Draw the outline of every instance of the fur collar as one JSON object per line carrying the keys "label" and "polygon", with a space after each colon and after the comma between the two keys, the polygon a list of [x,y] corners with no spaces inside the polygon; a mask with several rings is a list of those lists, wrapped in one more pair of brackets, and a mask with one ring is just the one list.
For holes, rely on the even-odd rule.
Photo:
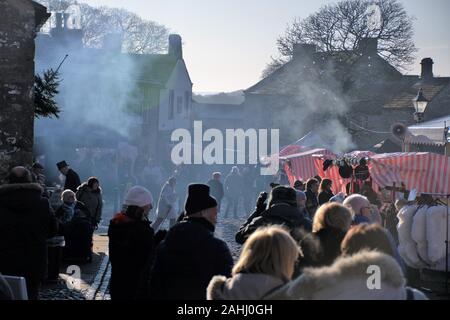
{"label": "fur collar", "polygon": [[223,276],[214,276],[207,287],[207,300],[256,300],[263,299],[273,291],[275,291],[285,283],[281,280],[272,276],[264,274],[252,273],[239,273],[231,278],[227,278]]}
{"label": "fur collar", "polygon": [[222,289],[227,279],[225,276],[214,276],[210,282],[207,288],[207,300],[224,300],[223,294],[222,293]]}
{"label": "fur collar", "polygon": [[0,195],[21,190],[33,190],[41,192],[43,192],[42,188],[39,184],[35,183],[15,183],[13,184],[6,184],[0,185]]}
{"label": "fur collar", "polygon": [[303,298],[307,299],[312,296],[317,292],[341,285],[348,280],[363,279],[367,279],[367,270],[368,266],[373,265],[379,266],[381,271],[381,282],[394,288],[402,288],[406,285],[404,276],[400,267],[393,257],[386,254],[374,251],[363,251],[351,256],[346,256],[338,258],[333,265],[328,267],[316,268],[306,268],[301,276],[286,285],[271,296],[271,298],[276,299]]}

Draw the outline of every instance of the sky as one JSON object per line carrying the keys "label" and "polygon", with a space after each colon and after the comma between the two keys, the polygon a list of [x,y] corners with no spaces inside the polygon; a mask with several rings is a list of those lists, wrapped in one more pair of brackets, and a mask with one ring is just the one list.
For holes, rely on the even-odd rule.
{"label": "sky", "polygon": [[[136,13],[145,18],[166,25],[171,32],[180,34],[183,40],[183,55],[196,92],[225,92],[246,89],[260,80],[262,71],[272,56],[277,56],[276,40],[285,30],[288,24],[296,17],[303,18],[316,11],[325,4],[337,2],[334,0],[166,0],[80,0],[93,6],[106,6],[123,8]],[[408,13],[415,18],[414,22],[415,32],[414,41],[418,48],[417,59],[408,74],[420,74],[420,60],[426,56],[434,59],[434,74],[440,76],[450,76],[450,0],[400,0],[404,5]]]}

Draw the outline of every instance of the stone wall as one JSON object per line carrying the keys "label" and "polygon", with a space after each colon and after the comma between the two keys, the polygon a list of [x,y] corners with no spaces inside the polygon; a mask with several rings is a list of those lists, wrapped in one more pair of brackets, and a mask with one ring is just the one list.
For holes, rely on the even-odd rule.
{"label": "stone wall", "polygon": [[0,11],[2,16],[0,20],[0,149],[0,180],[4,178],[8,170],[15,165],[30,165],[32,161],[33,151],[34,97],[33,93],[34,75],[34,58],[35,50],[34,39],[36,35],[36,29],[48,18],[45,8],[29,0],[0,0]]}

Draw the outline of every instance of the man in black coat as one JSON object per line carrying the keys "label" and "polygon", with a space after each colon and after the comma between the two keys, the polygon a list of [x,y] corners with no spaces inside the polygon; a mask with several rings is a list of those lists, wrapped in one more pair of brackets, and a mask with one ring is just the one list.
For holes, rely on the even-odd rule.
{"label": "man in black coat", "polygon": [[31,173],[23,167],[16,167],[11,170],[8,184],[0,185],[0,272],[6,275],[25,277],[27,285],[29,299],[37,299],[41,281],[45,276],[47,265],[47,253],[46,240],[56,235],[57,231],[57,223],[52,210],[47,199],[42,197],[42,188],[37,183],[32,183]]}
{"label": "man in black coat", "polygon": [[79,176],[75,171],[70,168],[66,161],[62,161],[56,164],[59,170],[66,178],[64,186],[64,190],[70,189],[71,190],[76,193],[77,192],[77,188],[81,185],[81,182]]}
{"label": "man in black coat", "polygon": [[185,205],[185,218],[170,229],[165,239],[158,247],[151,278],[150,292],[152,299],[161,300],[205,300],[207,287],[212,277],[216,275],[230,276],[233,262],[229,249],[225,242],[213,236],[217,219],[217,201],[209,195],[209,186],[201,184],[191,184],[188,188],[188,195]]}
{"label": "man in black coat", "polygon": [[269,225],[282,225],[289,229],[290,233],[297,240],[301,240],[299,238],[303,231],[311,231],[311,224],[301,211],[297,207],[297,197],[296,192],[293,188],[284,186],[276,186],[271,192],[268,209],[264,210],[265,193],[260,194],[255,211],[240,228],[235,237],[236,243],[243,244],[251,234],[261,227]]}
{"label": "man in black coat", "polygon": [[306,209],[308,213],[311,220],[315,219],[314,218],[315,213],[319,206],[318,197],[319,182],[316,178],[312,178],[307,181],[306,186],[306,191],[305,193],[307,198],[306,203]]}

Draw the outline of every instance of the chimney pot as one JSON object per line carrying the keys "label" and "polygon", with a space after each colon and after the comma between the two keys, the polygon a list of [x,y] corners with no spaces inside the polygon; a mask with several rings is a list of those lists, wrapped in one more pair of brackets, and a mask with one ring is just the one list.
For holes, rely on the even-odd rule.
{"label": "chimney pot", "polygon": [[315,53],[317,52],[317,48],[316,45],[312,44],[297,43],[299,44],[294,44],[293,49],[293,56],[294,58],[303,57],[310,57]]}
{"label": "chimney pot", "polygon": [[423,58],[421,62],[421,79],[427,81],[425,80],[429,80],[433,79],[434,75],[433,74],[433,65],[434,63],[432,59],[430,58]]}
{"label": "chimney pot", "polygon": [[183,59],[182,50],[182,40],[180,35],[176,34],[173,34],[169,35],[169,55],[171,55],[177,58],[177,60],[182,59]]}

